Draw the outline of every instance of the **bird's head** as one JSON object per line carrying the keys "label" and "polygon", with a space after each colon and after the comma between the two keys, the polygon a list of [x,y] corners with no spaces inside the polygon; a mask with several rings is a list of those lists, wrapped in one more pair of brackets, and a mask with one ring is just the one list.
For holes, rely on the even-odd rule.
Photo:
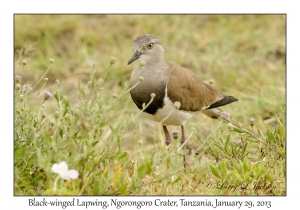
{"label": "bird's head", "polygon": [[159,40],[156,36],[149,34],[144,34],[146,35],[141,35],[135,38],[133,42],[133,48],[135,52],[131,59],[128,61],[128,65],[132,63],[132,62],[136,60],[143,61],[146,65],[150,63],[156,63],[163,59],[164,62],[164,51]]}

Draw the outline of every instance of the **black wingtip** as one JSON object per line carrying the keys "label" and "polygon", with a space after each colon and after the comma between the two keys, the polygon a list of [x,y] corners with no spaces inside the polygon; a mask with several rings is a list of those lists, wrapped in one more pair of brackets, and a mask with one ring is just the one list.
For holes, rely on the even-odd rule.
{"label": "black wingtip", "polygon": [[221,100],[216,102],[208,107],[207,109],[210,109],[226,105],[236,101],[238,101],[238,99],[232,96],[224,96]]}

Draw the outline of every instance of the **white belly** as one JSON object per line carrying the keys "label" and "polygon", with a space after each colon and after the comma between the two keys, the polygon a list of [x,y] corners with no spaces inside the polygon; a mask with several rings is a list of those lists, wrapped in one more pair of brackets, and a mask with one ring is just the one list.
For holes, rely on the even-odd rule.
{"label": "white belly", "polygon": [[[165,97],[164,100],[164,104],[165,104],[163,108],[158,110],[157,111],[155,115],[151,115],[147,113],[145,113],[149,118],[155,121],[160,122],[164,125],[174,125],[176,126],[181,125],[185,125],[185,124],[188,120],[192,118],[193,114],[192,112],[188,112],[180,110],[175,109],[171,100],[167,97]],[[170,114],[170,115],[168,118],[167,116]],[[172,112],[171,114],[169,113]]]}

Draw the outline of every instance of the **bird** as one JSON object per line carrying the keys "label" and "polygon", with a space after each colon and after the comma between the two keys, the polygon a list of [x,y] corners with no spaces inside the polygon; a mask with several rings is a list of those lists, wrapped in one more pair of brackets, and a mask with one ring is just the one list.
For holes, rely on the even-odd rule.
{"label": "bird", "polygon": [[[160,41],[155,35],[149,34],[143,34],[134,39],[132,45],[134,50],[134,54],[127,63],[129,65],[137,60],[137,64],[131,73],[129,89],[131,97],[136,106],[146,114],[151,119],[157,122],[161,122],[165,136],[167,147],[171,142],[171,138],[167,126],[172,125],[181,127],[181,143],[186,150],[185,140],[185,125],[193,116],[199,112],[213,119],[217,119],[221,116],[221,111],[215,108],[223,106],[239,100],[234,97],[221,94],[210,85],[204,82],[199,78],[192,71],[174,64],[167,62],[164,55],[164,49]],[[187,164],[185,155],[183,155],[184,171]],[[179,108],[174,110],[174,107]]]}

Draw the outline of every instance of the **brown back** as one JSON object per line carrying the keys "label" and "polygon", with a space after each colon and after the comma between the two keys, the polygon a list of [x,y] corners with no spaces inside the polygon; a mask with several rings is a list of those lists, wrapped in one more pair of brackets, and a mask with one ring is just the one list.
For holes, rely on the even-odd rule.
{"label": "brown back", "polygon": [[181,104],[180,110],[191,111],[201,111],[202,109],[207,107],[222,99],[224,96],[216,91],[213,87],[201,81],[193,72],[189,70],[175,65],[170,63],[169,65],[171,70],[170,72],[168,85],[167,83],[168,96],[173,103],[176,101],[180,102]]}

